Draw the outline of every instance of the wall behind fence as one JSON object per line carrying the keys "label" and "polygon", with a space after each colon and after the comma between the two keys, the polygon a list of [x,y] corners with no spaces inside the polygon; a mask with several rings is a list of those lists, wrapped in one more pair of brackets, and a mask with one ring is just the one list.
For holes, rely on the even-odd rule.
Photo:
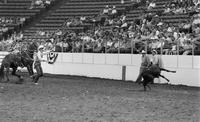
{"label": "wall behind fence", "polygon": [[[91,77],[95,77],[113,79],[121,80],[123,79],[127,81],[128,80],[135,81],[138,75],[141,61],[141,55],[129,54],[106,54],[86,53],[59,53],[58,57],[55,63],[54,64],[42,63],[42,66],[45,73],[55,74],[74,75]],[[174,70],[178,71],[174,74],[175,73],[162,72],[163,75],[170,79],[170,83],[173,84],[179,84],[192,86],[196,86],[200,87],[200,56],[186,56],[178,55],[180,56],[172,55],[162,55],[163,63],[164,61],[164,67],[167,69]],[[160,80],[156,78],[155,82],[162,83],[166,83],[165,79],[160,78]],[[0,55],[0,62],[6,54],[9,54],[6,52],[1,52]]]}
{"label": "wall behind fence", "polygon": [[[47,73],[58,74],[75,75],[91,77],[95,77],[122,80],[120,79],[125,78],[125,80],[128,80],[135,81],[137,77],[139,72],[139,68],[141,61],[141,55],[129,54],[106,54],[86,53],[59,53],[58,57],[55,63],[53,64],[42,63],[44,72]],[[164,67],[171,70],[176,70],[177,72],[176,74],[172,73],[162,72],[163,75],[170,79],[170,83],[173,84],[179,84],[193,86],[198,86],[200,87],[200,56],[185,56],[167,55],[163,55],[162,58],[164,63]],[[162,83],[166,83],[165,79],[161,79],[156,79],[155,82]]]}

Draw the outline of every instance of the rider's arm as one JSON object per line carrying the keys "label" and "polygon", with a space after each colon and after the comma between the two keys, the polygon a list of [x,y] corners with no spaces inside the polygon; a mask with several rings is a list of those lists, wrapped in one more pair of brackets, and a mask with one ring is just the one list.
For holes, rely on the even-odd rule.
{"label": "rider's arm", "polygon": [[43,57],[43,53],[38,53],[37,55],[39,60],[43,62],[47,62],[46,61]]}

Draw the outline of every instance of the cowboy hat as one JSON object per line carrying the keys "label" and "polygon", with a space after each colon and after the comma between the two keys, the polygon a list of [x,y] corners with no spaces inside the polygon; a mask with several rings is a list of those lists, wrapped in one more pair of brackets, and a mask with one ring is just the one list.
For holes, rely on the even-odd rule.
{"label": "cowboy hat", "polygon": [[146,51],[142,50],[141,54],[142,52],[142,54],[146,54]]}
{"label": "cowboy hat", "polygon": [[153,50],[152,53],[155,52],[153,53],[157,54],[157,51],[155,50]]}
{"label": "cowboy hat", "polygon": [[37,48],[39,49],[37,50],[44,49],[44,46],[42,45],[41,45]]}

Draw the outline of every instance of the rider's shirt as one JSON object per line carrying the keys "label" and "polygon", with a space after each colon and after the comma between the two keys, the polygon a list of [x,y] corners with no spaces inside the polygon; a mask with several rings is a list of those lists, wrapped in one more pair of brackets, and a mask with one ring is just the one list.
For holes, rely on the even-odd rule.
{"label": "rider's shirt", "polygon": [[147,67],[149,64],[149,60],[148,56],[144,55],[146,56],[142,56],[141,68],[142,67]]}
{"label": "rider's shirt", "polygon": [[151,61],[153,65],[158,65],[159,63],[159,59],[157,55],[155,55],[151,57]]}
{"label": "rider's shirt", "polygon": [[151,57],[151,61],[153,65],[156,65],[160,67],[161,69],[163,67],[163,63],[162,62],[161,57],[157,56],[159,55],[155,55]]}
{"label": "rider's shirt", "polygon": [[41,61],[45,60],[43,58],[43,53],[39,51],[38,52],[34,54],[34,64],[35,66],[40,65],[41,65]]}

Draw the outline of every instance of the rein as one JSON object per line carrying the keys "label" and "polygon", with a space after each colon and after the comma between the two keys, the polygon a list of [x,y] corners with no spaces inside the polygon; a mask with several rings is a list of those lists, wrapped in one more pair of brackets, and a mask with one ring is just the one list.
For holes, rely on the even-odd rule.
{"label": "rein", "polygon": [[[23,51],[26,54],[27,57],[24,56],[21,54],[21,57],[25,58],[25,59],[32,60],[33,61],[34,59],[30,57],[30,55],[28,55],[28,53],[26,51]],[[34,54],[34,53],[30,53],[30,54]],[[21,52],[21,53],[23,53]],[[27,57],[29,57],[27,58]]]}

